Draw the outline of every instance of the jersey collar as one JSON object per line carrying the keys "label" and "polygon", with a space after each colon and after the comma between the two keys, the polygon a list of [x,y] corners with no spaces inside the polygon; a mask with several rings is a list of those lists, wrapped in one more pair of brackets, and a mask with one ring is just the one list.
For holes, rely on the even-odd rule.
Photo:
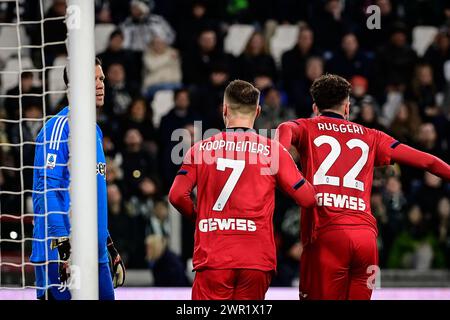
{"label": "jersey collar", "polygon": [[252,128],[242,127],[231,127],[223,129],[224,132],[238,132],[242,131],[247,132],[256,132],[256,130]]}
{"label": "jersey collar", "polygon": [[344,119],[345,118],[341,115],[337,113],[329,111],[322,113],[321,116],[329,117],[334,118],[340,119]]}

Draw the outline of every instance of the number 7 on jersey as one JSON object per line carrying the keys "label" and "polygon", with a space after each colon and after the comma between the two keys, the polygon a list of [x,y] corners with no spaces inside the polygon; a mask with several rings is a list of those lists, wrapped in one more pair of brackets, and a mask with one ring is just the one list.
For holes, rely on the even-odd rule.
{"label": "number 7 on jersey", "polygon": [[233,169],[220,194],[213,207],[213,211],[222,211],[237,183],[245,167],[245,160],[235,160],[223,158],[217,158],[217,165],[216,169],[220,171],[225,171],[226,168],[230,168]]}

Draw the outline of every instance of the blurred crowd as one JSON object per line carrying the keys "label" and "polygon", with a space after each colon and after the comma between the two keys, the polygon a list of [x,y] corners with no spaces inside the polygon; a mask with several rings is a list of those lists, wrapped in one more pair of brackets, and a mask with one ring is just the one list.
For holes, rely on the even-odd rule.
{"label": "blurred crowd", "polygon": [[[224,89],[230,80],[238,78],[252,82],[261,90],[262,113],[256,124],[257,129],[273,129],[287,119],[312,116],[309,88],[314,79],[325,73],[337,73],[353,84],[351,99],[351,120],[388,133],[400,141],[449,161],[450,125],[450,2],[442,0],[122,0],[95,0],[96,24],[113,24],[117,27],[110,35],[106,50],[99,54],[105,74],[105,105],[98,115],[98,122],[104,132],[104,149],[106,154],[110,232],[128,268],[152,268],[156,285],[189,285],[186,269],[193,248],[193,225],[188,221],[182,221],[182,253],[178,255],[170,250],[169,243],[171,234],[167,194],[178,168],[171,160],[172,149],[179,141],[171,141],[172,131],[182,127],[192,136],[196,136],[194,121],[202,121],[202,131],[212,128],[223,129],[221,110]],[[417,269],[450,268],[450,185],[437,177],[419,170],[396,165],[375,170],[371,208],[378,221],[380,268]],[[0,100],[0,119],[24,119],[20,123],[0,122],[0,144],[0,159],[1,166],[17,168],[33,165],[34,149],[32,144],[14,145],[33,141],[42,125],[42,115],[54,114],[67,103],[64,99],[53,105],[35,97],[26,95],[20,99],[11,97]],[[272,285],[291,286],[298,276],[298,264],[302,249],[299,239],[299,214],[296,205],[279,193],[274,220],[278,252],[278,273]],[[0,190],[18,191],[32,189],[32,168],[21,171],[0,169]],[[278,25],[296,25],[299,29],[297,42],[278,57],[271,54],[270,41]],[[254,31],[239,56],[224,51],[224,41],[231,26],[236,24],[253,25]],[[57,58],[67,54],[65,44],[30,50],[34,67],[51,66]],[[421,25],[434,26],[439,30],[423,53],[412,48],[413,31]],[[49,19],[43,25],[45,42],[65,41],[67,31],[63,20]],[[45,87],[37,86],[37,76],[29,72],[22,72],[19,86],[8,90],[7,94],[42,93]],[[1,213],[20,214],[30,193],[23,196],[1,193]],[[19,1],[20,16],[29,20],[40,20],[39,0]],[[158,92],[173,91],[173,106],[156,121]],[[368,29],[366,7],[373,4],[379,7],[380,29]],[[17,16],[16,7],[3,2],[0,6],[0,22],[14,22]],[[64,16],[66,5],[64,0],[55,0],[45,14],[46,18]],[[26,30],[33,44],[42,44],[40,24],[29,24]]]}

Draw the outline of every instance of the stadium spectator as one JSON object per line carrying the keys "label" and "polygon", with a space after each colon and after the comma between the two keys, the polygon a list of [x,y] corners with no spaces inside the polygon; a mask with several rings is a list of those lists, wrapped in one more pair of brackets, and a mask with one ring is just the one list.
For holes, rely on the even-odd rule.
{"label": "stadium spectator", "polygon": [[99,55],[105,70],[108,70],[111,64],[116,63],[122,64],[124,67],[126,75],[126,80],[130,87],[135,91],[140,90],[141,86],[141,73],[136,62],[132,53],[130,50],[124,48],[124,36],[122,31],[118,28],[111,33],[108,44],[106,50]]}
{"label": "stadium spectator", "polygon": [[445,267],[445,258],[441,250],[438,245],[438,240],[430,230],[426,226],[423,219],[423,213],[418,205],[412,204],[407,212],[408,220],[404,230],[397,235],[392,246],[389,259],[387,265],[388,268],[399,269],[414,269],[423,271],[432,268],[441,268]]}
{"label": "stadium spectator", "polygon": [[[27,71],[21,73],[21,83],[7,91],[5,95],[12,96],[16,96],[21,95],[21,105],[23,109],[31,105],[42,106],[42,98],[38,96],[28,96],[25,94],[42,94],[42,87],[34,85],[34,78],[33,73]],[[11,120],[16,120],[20,118],[20,109],[19,98],[13,97],[7,97],[4,102],[4,106],[6,113],[6,117]]]}
{"label": "stadium spectator", "polygon": [[[103,137],[103,149],[106,157],[110,159],[112,159],[120,166],[122,163],[122,157],[121,150],[124,148],[120,148],[115,142],[109,133],[105,133]],[[108,180],[108,175],[107,178]]]}
{"label": "stadium spectator", "polygon": [[277,192],[276,195],[276,206],[274,220],[274,224],[275,232],[278,237],[277,246],[277,258],[278,262],[277,267],[277,272],[272,281],[271,285],[276,286],[284,286],[288,287],[298,285],[297,283],[299,275],[299,263],[303,248],[298,236],[300,231],[300,217],[298,208],[292,200]]}
{"label": "stadium spectator", "polygon": [[[261,106],[261,112],[260,116],[256,119],[255,124],[255,129],[266,129],[268,134],[267,137],[272,138],[271,131],[273,129],[283,122],[295,117],[295,111],[287,106],[282,104],[282,100],[281,93],[277,88],[273,87],[269,87],[260,94],[264,96],[263,102]],[[260,131],[260,134],[264,135],[264,133]]]}
{"label": "stadium spectator", "polygon": [[438,215],[439,219],[437,225],[437,234],[439,242],[441,248],[444,253],[446,260],[446,268],[450,267],[450,197],[445,197],[440,199],[437,209],[438,211]]}
{"label": "stadium spectator", "polygon": [[[22,113],[22,119],[27,119],[25,120],[13,125],[11,129],[11,143],[16,144],[25,143],[21,148],[14,148],[15,153],[15,158],[19,160],[23,165],[32,167],[34,164],[34,158],[35,148],[33,144],[43,124],[43,116],[42,107],[39,105],[29,104],[24,107]],[[23,187],[27,190],[31,190],[33,186],[33,169],[28,168],[24,168],[22,172],[24,183]],[[24,197],[29,197],[32,195],[26,193]]]}
{"label": "stadium spectator", "polygon": [[377,105],[376,105],[374,100],[369,98],[361,100],[361,107],[360,112],[358,116],[354,121],[365,126],[366,127],[382,131],[387,132],[387,130],[379,121]]}
{"label": "stadium spectator", "polygon": [[170,24],[166,21],[164,17],[152,13],[150,6],[147,0],[131,0],[130,5],[130,10],[131,14],[124,22],[121,27],[124,34],[124,47],[134,52],[141,53],[146,49],[152,38],[156,35],[161,37],[170,45],[174,43],[175,39],[175,33]]}
{"label": "stadium spectator", "polygon": [[426,25],[437,26],[443,23],[444,17],[443,11],[448,4],[448,1],[393,1],[397,4],[397,9],[401,14],[401,18],[405,20],[409,28],[413,29],[412,28],[417,25]]}
{"label": "stadium spectator", "polygon": [[[121,153],[117,153],[115,157],[106,156],[107,164],[107,173],[108,171],[107,180],[107,184],[117,184],[120,188],[123,177],[123,173],[122,168],[123,158]],[[109,139],[104,139],[104,143],[108,143],[107,140]],[[106,155],[106,150],[105,153]]]}
{"label": "stadium spectator", "polygon": [[274,79],[270,77],[271,76],[265,73],[259,73],[257,74],[256,74],[253,80],[254,86],[261,91],[263,91],[268,88],[275,86],[275,84]]}
{"label": "stadium spectator", "polygon": [[337,74],[349,80],[353,77],[358,75],[367,78],[371,77],[371,59],[359,46],[358,39],[354,33],[348,33],[343,36],[340,49],[334,52],[333,56],[327,63],[327,71],[331,73]]}
{"label": "stadium spectator", "polygon": [[382,201],[385,213],[387,224],[384,235],[384,247],[387,252],[390,252],[394,237],[400,233],[405,221],[405,209],[407,205],[407,200],[402,189],[402,184],[399,178],[395,176],[387,178],[385,186],[382,195]]}
{"label": "stadium spectator", "polygon": [[402,143],[413,144],[416,135],[422,121],[419,114],[418,109],[416,104],[412,103],[402,103],[389,128],[395,138]]}
{"label": "stadium spectator", "polygon": [[122,136],[130,129],[137,129],[140,133],[144,140],[143,143],[144,148],[148,153],[154,157],[157,152],[157,141],[158,141],[156,129],[154,128],[152,119],[153,115],[151,107],[147,102],[145,98],[141,97],[136,97],[132,102],[126,115],[121,122],[121,126],[120,135]]}
{"label": "stadium spectator", "polygon": [[199,85],[207,83],[210,74],[215,65],[223,65],[228,69],[230,74],[233,74],[234,57],[229,54],[226,54],[218,43],[218,40],[216,30],[207,28],[209,29],[202,30],[196,41],[197,45],[192,51],[187,51],[183,54],[182,61],[183,83],[187,85],[195,84]]}
{"label": "stadium spectator", "polygon": [[279,0],[273,2],[274,10],[270,14],[278,23],[285,24],[287,23],[292,24],[298,23],[300,21],[309,21],[312,3],[308,1],[286,0]]}
{"label": "stadium spectator", "polygon": [[437,91],[443,91],[445,87],[446,81],[444,73],[444,65],[447,60],[450,60],[450,41],[449,32],[447,28],[442,28],[436,36],[432,44],[428,48],[424,56],[424,60],[431,65],[433,70],[434,82],[436,86]]}
{"label": "stadium spectator", "polygon": [[[1,121],[0,122],[0,153],[3,152],[9,152],[10,148],[11,147],[6,144],[9,144],[9,136],[10,136],[7,130],[7,126],[5,122]],[[7,113],[6,113],[5,109],[1,106],[0,107],[0,119],[8,119]]]}
{"label": "stadium spectator", "polygon": [[436,85],[435,85],[433,77],[433,71],[430,65],[426,64],[419,64],[416,68],[416,72],[411,84],[411,88],[406,98],[417,103],[419,107],[419,111],[423,120],[426,121],[432,122],[436,129],[440,143],[441,144],[448,144],[448,126],[449,122],[444,113],[438,100],[440,100]]}
{"label": "stadium spectator", "polygon": [[417,59],[417,54],[410,46],[407,41],[407,32],[403,24],[396,24],[392,30],[390,35],[389,42],[377,49],[374,65],[374,88],[377,95],[382,96],[387,86],[407,86],[413,75],[414,66]]}
{"label": "stadium spectator", "polygon": [[136,194],[139,194],[141,186],[143,180],[152,176],[156,171],[156,165],[155,160],[143,149],[143,138],[139,131],[131,128],[132,129],[127,130],[124,136],[125,148],[123,155],[124,161],[122,166],[123,170],[124,195],[127,199]]}
{"label": "stadium spectator", "polygon": [[151,215],[148,222],[146,232],[147,235],[145,240],[146,248],[146,260],[153,274],[155,286],[166,287],[178,287],[190,285],[185,272],[185,268],[179,256],[173,252],[169,246],[170,235],[171,233],[168,215],[169,213],[167,202],[163,201],[156,201]]}
{"label": "stadium spectator", "polygon": [[300,27],[296,45],[291,49],[283,53],[281,61],[281,70],[283,86],[289,95],[293,95],[298,89],[298,84],[305,72],[306,61],[312,56],[321,56],[321,51],[316,48],[314,41],[314,33],[308,26],[304,25]]}
{"label": "stadium spectator", "polygon": [[366,77],[358,75],[354,75],[350,80],[352,87],[352,91],[350,97],[350,102],[352,106],[349,119],[353,121],[354,119],[358,117],[361,111],[363,103],[370,103],[374,105],[379,113],[379,108],[376,101],[374,97],[368,94],[368,87],[369,83]]}
{"label": "stadium spectator", "polygon": [[222,129],[224,128],[222,112],[223,94],[226,86],[230,78],[229,69],[225,66],[217,65],[213,67],[207,84],[200,85],[195,87],[194,97],[195,101],[195,106],[198,107],[196,111],[198,113],[204,115],[203,129],[205,130],[211,128]]}
{"label": "stadium spectator", "polygon": [[19,13],[24,20],[33,21],[41,20],[40,5],[39,1],[22,1],[16,2],[8,1],[4,1],[0,3],[0,23],[12,23],[16,21],[17,17],[17,9],[18,7]]}
{"label": "stadium spectator", "polygon": [[96,0],[95,3],[96,19],[96,23],[113,23],[117,25],[123,22],[128,16],[130,12],[130,0],[112,1],[114,0]]}
{"label": "stadium spectator", "polygon": [[[445,151],[445,146],[440,143],[435,127],[432,123],[424,122],[419,126],[417,130],[417,134],[415,138],[415,145],[418,149],[422,151],[427,152],[443,159],[444,161],[448,161],[448,152]],[[414,192],[420,186],[422,182],[424,177],[423,173],[419,170],[405,166],[400,166],[401,171],[402,173],[401,178],[403,185],[404,192],[410,194]]]}
{"label": "stadium spectator", "polygon": [[372,212],[377,221],[378,236],[378,240],[379,262],[379,267],[383,269],[386,265],[387,257],[389,254],[389,247],[392,243],[392,236],[390,228],[389,221],[383,199],[383,194],[381,188],[377,186],[378,182],[377,176],[380,170],[375,170],[374,184],[373,184],[371,200],[371,206]]}
{"label": "stadium spectator", "polygon": [[171,90],[180,88],[182,79],[181,68],[181,59],[177,50],[169,46],[164,39],[157,36],[153,37],[145,51],[143,57],[143,92],[150,101],[158,90]]}
{"label": "stadium spectator", "polygon": [[131,102],[133,98],[138,93],[133,92],[126,80],[125,73],[125,69],[123,65],[119,63],[112,63],[106,71],[105,88],[105,114],[113,121],[125,115]]}
{"label": "stadium spectator", "polygon": [[419,127],[417,138],[417,142],[420,149],[424,151],[445,159],[448,159],[448,153],[447,155],[444,148],[439,142],[438,136],[435,127],[432,123],[426,122]]}
{"label": "stadium spectator", "polygon": [[450,3],[446,2],[445,2],[443,10],[444,12],[444,21],[443,25],[447,27],[449,27],[450,25]]}
{"label": "stadium spectator", "polygon": [[215,19],[211,14],[211,9],[207,0],[198,0],[194,1],[182,1],[178,3],[180,13],[175,25],[177,36],[176,43],[178,48],[180,48],[183,52],[185,51],[189,52],[195,49],[195,44],[199,35],[203,30],[212,29],[217,33],[220,31],[219,20]]}
{"label": "stadium spectator", "polygon": [[[0,184],[1,190],[3,190],[17,193],[18,194],[4,193],[1,194],[2,206],[2,214],[6,214],[19,215],[22,211],[22,201],[19,192],[21,192],[21,175],[19,170],[3,169],[2,168],[0,178]],[[3,150],[0,153],[2,166],[6,168],[17,168],[21,166],[18,158],[17,160],[12,151],[13,150],[7,151]]]}
{"label": "stadium spectator", "polygon": [[162,38],[170,45],[174,43],[176,35],[170,24],[166,20],[164,17],[151,13],[151,6],[148,0],[130,0],[130,15],[120,26],[124,36],[124,41],[123,46],[133,54],[133,59],[136,70],[138,70],[137,77],[141,86],[142,82],[142,77],[141,73],[142,67],[142,56],[149,44],[152,38],[157,35]]}
{"label": "stadium spectator", "polygon": [[277,76],[277,71],[274,59],[269,53],[265,41],[263,34],[260,32],[255,32],[250,37],[243,52],[238,58],[236,62],[236,67],[239,71],[240,79],[247,81],[253,81],[256,75],[261,74],[265,74],[271,78],[276,82]]}
{"label": "stadium spectator", "polygon": [[108,217],[109,231],[111,235],[115,240],[115,245],[121,253],[121,256],[126,266],[128,266],[128,262],[130,258],[130,253],[134,250],[132,249],[133,241],[133,233],[129,231],[133,230],[133,221],[126,211],[125,204],[120,188],[117,184],[112,183],[107,185],[108,203]]}
{"label": "stadium spectator", "polygon": [[416,201],[420,206],[422,210],[424,219],[429,225],[437,225],[439,220],[438,211],[438,204],[440,200],[445,197],[450,197],[450,191],[445,189],[445,185],[442,179],[428,172],[425,172],[422,186],[417,190],[413,196]]}
{"label": "stadium spectator", "polygon": [[322,58],[318,56],[310,56],[306,62],[305,71],[302,78],[298,79],[295,90],[294,92],[291,92],[291,98],[293,103],[295,107],[296,113],[298,117],[309,118],[312,113],[312,107],[313,102],[310,93],[309,95],[309,90],[314,80],[324,74],[324,62]]}
{"label": "stadium spectator", "polygon": [[189,124],[193,124],[195,120],[200,120],[200,117],[195,112],[191,106],[189,90],[184,89],[175,90],[174,102],[174,106],[161,120],[159,130],[159,134],[161,150],[160,155],[160,161],[161,165],[164,191],[168,191],[169,188],[175,176],[178,169],[178,165],[174,164],[171,159],[172,149],[179,141],[172,141],[172,133],[177,129],[183,128]]}
{"label": "stadium spectator", "polygon": [[404,102],[404,98],[406,86],[402,85],[389,85],[385,90],[383,95],[379,96],[380,101],[382,101],[381,114],[382,114],[381,121],[388,127],[389,127],[397,114],[401,106]]}
{"label": "stadium spectator", "polygon": [[[44,43],[58,42],[58,44],[54,44],[45,46],[44,47],[45,60],[46,66],[52,65],[54,60],[59,56],[67,55],[66,44],[64,43],[66,39],[67,35],[67,29],[66,24],[63,18],[66,16],[66,0],[53,0],[53,3],[45,15],[45,19],[43,25],[43,29],[44,39],[41,39],[40,32],[37,41],[37,45]],[[57,17],[62,19],[52,19]]]}
{"label": "stadium spectator", "polygon": [[148,267],[146,259],[146,245],[145,241],[146,237],[149,220],[155,207],[155,203],[160,193],[159,183],[155,179],[148,177],[144,177],[138,185],[138,190],[125,201],[125,206],[127,213],[133,220],[133,229],[129,232],[133,235],[131,239],[133,240],[132,249],[130,253],[129,266],[133,268],[144,269]]}
{"label": "stadium spectator", "polygon": [[433,77],[433,70],[429,64],[418,64],[415,69],[414,76],[412,79],[410,88],[407,92],[405,98],[416,103],[417,103],[421,117],[425,121],[431,121],[440,114],[440,110],[436,100],[437,89]]}
{"label": "stadium spectator", "polygon": [[[400,19],[397,15],[396,11],[391,0],[375,0],[373,4],[380,8],[380,28],[374,28],[370,29],[365,26],[367,17],[366,15],[361,22],[362,36],[361,38],[363,46],[369,50],[375,51],[386,43],[388,42],[390,32],[393,26]],[[363,10],[366,8],[362,8]]]}
{"label": "stadium spectator", "polygon": [[317,45],[324,50],[333,51],[339,47],[342,38],[345,33],[350,27],[344,14],[343,9],[343,2],[339,0],[325,0],[322,8],[317,9],[317,17],[319,18],[313,20],[313,28],[315,32]]}

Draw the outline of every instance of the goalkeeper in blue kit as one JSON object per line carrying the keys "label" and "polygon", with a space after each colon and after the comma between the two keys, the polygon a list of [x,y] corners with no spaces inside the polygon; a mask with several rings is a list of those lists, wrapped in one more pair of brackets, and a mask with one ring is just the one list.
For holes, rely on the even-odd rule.
{"label": "goalkeeper in blue kit", "polygon": [[[70,198],[69,194],[70,174],[68,166],[69,154],[69,125],[68,118],[69,108],[67,105],[63,110],[46,122],[36,138],[36,144],[34,166],[33,195],[34,223],[31,262],[36,263],[35,268],[37,295],[37,299],[62,300],[68,300],[72,298],[67,286],[70,278],[69,270],[70,246],[70,223],[69,216]],[[108,230],[107,196],[106,177],[106,162],[102,144],[102,133],[97,124],[96,132],[97,166],[98,226],[99,289],[99,300],[114,300],[114,288],[123,285],[125,278],[125,268],[120,256],[114,246]],[[96,107],[101,108],[104,103],[104,76],[100,60],[96,58],[95,67],[96,97]],[[68,83],[66,70],[64,70],[64,81]]]}

